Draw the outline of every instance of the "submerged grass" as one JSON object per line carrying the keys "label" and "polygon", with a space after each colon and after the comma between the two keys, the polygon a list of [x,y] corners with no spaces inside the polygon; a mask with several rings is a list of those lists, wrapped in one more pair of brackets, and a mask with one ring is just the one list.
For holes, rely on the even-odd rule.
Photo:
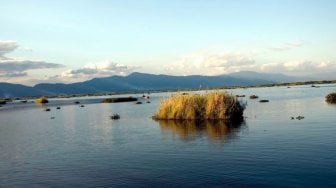
{"label": "submerged grass", "polygon": [[211,92],[206,94],[194,94],[184,95],[178,94],[170,97],[170,98],[162,100],[158,109],[153,118],[159,120],[239,120],[243,118],[243,112],[245,108],[245,105],[240,103],[235,96],[229,94],[225,92]]}
{"label": "submerged grass", "polygon": [[331,93],[326,96],[326,101],[327,103],[336,104],[336,91],[335,93]]}

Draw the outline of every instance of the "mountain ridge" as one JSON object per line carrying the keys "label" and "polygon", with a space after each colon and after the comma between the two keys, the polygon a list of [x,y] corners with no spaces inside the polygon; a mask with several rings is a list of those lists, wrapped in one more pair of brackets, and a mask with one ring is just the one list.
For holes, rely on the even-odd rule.
{"label": "mountain ridge", "polygon": [[263,84],[268,84],[295,81],[303,80],[298,77],[293,77],[282,74],[261,73],[250,71],[244,71],[240,72],[215,76],[192,75],[186,76],[177,76],[161,74],[158,75],[154,74],[134,72],[126,76],[119,76],[115,75],[110,77],[96,78],[81,82],[67,84],[63,83],[41,83],[31,87],[20,84],[0,83],[0,97],[15,97],[49,95],[57,95],[82,94],[106,92],[126,92],[137,91],[154,90],[177,89],[184,89],[233,86],[245,86]]}

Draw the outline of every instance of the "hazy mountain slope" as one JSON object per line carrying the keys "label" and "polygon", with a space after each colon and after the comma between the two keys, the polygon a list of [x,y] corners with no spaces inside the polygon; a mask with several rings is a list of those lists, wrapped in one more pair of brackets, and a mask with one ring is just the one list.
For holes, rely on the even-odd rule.
{"label": "hazy mountain slope", "polygon": [[207,87],[219,87],[223,86],[246,85],[262,84],[273,83],[273,81],[254,79],[255,80],[250,80],[243,78],[234,77],[230,76],[202,76],[198,75],[186,76],[180,76],[158,75],[139,73],[133,73],[125,77],[119,76],[114,76],[102,78],[96,78],[84,82],[69,84],[39,84],[34,87],[35,88],[46,93],[55,94],[87,93],[128,91],[145,90],[173,89],[199,88],[200,87],[206,88]]}
{"label": "hazy mountain slope", "polygon": [[44,83],[31,87],[16,84],[2,83],[0,85],[0,96],[28,96],[49,95],[72,94],[108,92],[136,91],[139,90],[152,90],[177,89],[200,88],[230,86],[238,86],[262,84],[268,84],[278,82],[283,82],[294,81],[298,78],[288,76],[280,74],[273,74],[259,73],[246,71],[244,72],[240,72],[227,75],[213,76],[204,76],[198,75],[182,76],[159,75],[140,73],[136,72],[124,77],[125,76],[114,76],[102,78],[95,78],[87,81],[69,84],[65,84],[61,83],[55,84]]}
{"label": "hazy mountain slope", "polygon": [[238,78],[247,79],[251,81],[256,80],[262,80],[276,82],[287,82],[300,81],[304,80],[303,78],[299,77],[288,76],[280,73],[262,73],[251,71],[240,71],[242,72],[231,73],[230,76]]}
{"label": "hazy mountain slope", "polygon": [[28,96],[36,96],[43,95],[44,93],[38,90],[28,86],[26,86],[19,84],[1,83],[0,84],[0,96],[1,98],[10,97],[17,96],[15,97]]}

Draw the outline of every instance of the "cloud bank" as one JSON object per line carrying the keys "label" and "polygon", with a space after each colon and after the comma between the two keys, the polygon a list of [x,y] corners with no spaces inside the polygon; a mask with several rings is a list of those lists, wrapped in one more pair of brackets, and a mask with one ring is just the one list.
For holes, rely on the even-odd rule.
{"label": "cloud bank", "polygon": [[0,41],[0,59],[3,59],[1,58],[5,59],[4,55],[13,51],[18,47],[17,43],[14,41]]}
{"label": "cloud bank", "polygon": [[119,75],[124,76],[129,74],[139,67],[133,66],[129,66],[116,63],[115,63],[111,61],[102,61],[104,62],[91,63],[87,64],[82,68],[74,69],[70,69],[63,72],[59,75],[50,78],[50,81],[55,82],[73,82],[82,81],[94,78],[101,77],[106,77],[115,75]]}
{"label": "cloud bank", "polygon": [[29,84],[29,85],[40,82],[75,82],[82,81],[98,77],[106,77],[116,75],[127,75],[129,74],[139,67],[123,65],[110,61],[106,61],[94,63],[87,64],[81,68],[75,69],[69,69],[65,71],[60,74],[53,76],[47,75],[42,78],[33,78],[29,75],[29,71],[33,70],[50,69],[55,69],[64,67],[64,65],[38,60],[29,60],[17,58],[9,57],[7,55],[12,52],[19,48],[25,51],[31,52],[34,50],[24,48],[19,46],[16,41],[0,41],[0,81],[16,82]]}
{"label": "cloud bank", "polygon": [[307,61],[288,61],[290,62],[274,63],[263,64],[260,66],[260,70],[264,72],[268,72],[279,73],[279,72],[291,75],[301,75],[314,74],[330,72],[336,72],[336,62],[334,61],[323,61],[319,62]]}
{"label": "cloud bank", "polygon": [[304,45],[300,42],[288,42],[282,45],[276,46],[269,48],[270,50],[279,52],[284,51],[290,50],[301,47]]}
{"label": "cloud bank", "polygon": [[0,64],[0,70],[3,71],[16,71],[20,72],[28,70],[37,69],[57,68],[63,67],[63,65],[53,63],[49,63],[42,61],[21,60],[20,60],[11,59],[9,60],[2,60]]}
{"label": "cloud bank", "polygon": [[[321,61],[299,60],[290,61],[282,62],[275,62],[259,63],[254,59],[253,55],[237,53],[195,53],[183,57],[172,63],[165,66],[166,73],[176,75],[217,75],[226,74],[234,72],[245,71],[252,71],[270,73],[283,73],[288,75],[297,76],[320,75],[327,73],[336,72],[336,61]],[[291,44],[294,46],[300,44]]]}
{"label": "cloud bank", "polygon": [[165,69],[168,73],[173,74],[188,75],[192,74],[211,75],[225,74],[226,73],[234,72],[251,68],[255,66],[255,60],[252,58],[242,54],[238,53],[201,53],[197,54],[193,54],[185,56],[179,59],[175,62],[171,64],[165,66]]}
{"label": "cloud bank", "polygon": [[54,63],[49,63],[44,61],[36,60],[27,60],[16,58],[12,58],[5,56],[7,54],[11,52],[12,52],[20,46],[14,41],[0,41],[0,77],[9,79],[17,77],[24,77],[28,76],[28,75],[27,71],[31,70],[44,69],[51,69],[64,67],[63,65]]}
{"label": "cloud bank", "polygon": [[[164,65],[156,63],[150,65],[146,64],[142,67],[148,72],[154,74],[158,71],[166,74],[175,75],[219,75],[242,71],[252,71],[272,73],[282,73],[290,75],[301,76],[317,74],[323,74],[336,72],[336,61],[320,61],[298,60],[283,62],[271,62],[261,63],[256,60],[256,54],[254,53],[211,52],[198,52],[188,54],[177,59],[173,62]],[[40,82],[77,82],[99,77],[106,77],[116,75],[124,76],[129,74],[140,68],[136,66],[130,66],[117,63],[110,61],[106,61],[86,64],[82,67],[75,69],[69,69],[57,74],[54,76],[47,75],[42,78],[34,77],[28,74],[32,74],[31,70],[56,69],[64,67],[63,65],[39,60],[30,60],[14,57],[8,57],[9,54],[19,48],[30,53],[32,49],[26,49],[18,45],[16,41],[6,41],[0,41],[0,81],[4,81],[20,83],[27,83],[32,84]],[[303,43],[283,43],[285,44],[269,49],[275,51],[284,51],[302,47]]]}

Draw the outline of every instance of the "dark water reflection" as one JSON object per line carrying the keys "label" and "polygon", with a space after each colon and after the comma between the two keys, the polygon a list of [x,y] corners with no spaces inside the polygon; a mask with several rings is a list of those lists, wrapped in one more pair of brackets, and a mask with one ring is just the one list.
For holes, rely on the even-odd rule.
{"label": "dark water reflection", "polygon": [[173,136],[177,135],[182,141],[188,141],[193,140],[198,138],[207,137],[210,141],[217,142],[225,142],[229,141],[238,137],[241,129],[246,127],[245,123],[244,121],[234,122],[223,121],[219,120],[215,121],[214,120],[200,121],[196,121],[188,120],[184,121],[170,120],[157,120],[163,133],[168,134],[172,134]]}

